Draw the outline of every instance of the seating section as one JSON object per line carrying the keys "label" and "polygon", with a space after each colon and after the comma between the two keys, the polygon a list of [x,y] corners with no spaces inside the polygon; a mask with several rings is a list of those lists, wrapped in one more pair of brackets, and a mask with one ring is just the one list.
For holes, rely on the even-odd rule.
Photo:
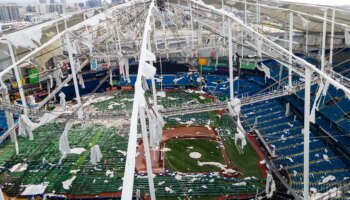
{"label": "seating section", "polygon": [[7,128],[7,123],[5,113],[4,111],[0,111],[0,136],[2,135]]}
{"label": "seating section", "polygon": [[[331,85],[330,84],[326,95],[321,97],[318,111],[316,114],[316,121],[319,126],[338,142],[342,143],[345,149],[350,150],[350,103],[350,99],[345,95],[343,91],[338,89]],[[350,61],[343,61],[345,55],[348,55],[350,49],[339,49],[339,54],[337,53],[334,60],[340,62],[334,64],[334,70],[349,78],[350,76],[350,71],[348,68]],[[303,101],[305,97],[305,90],[299,90],[296,94],[296,98],[293,96],[285,98],[303,113],[304,112],[303,105]],[[279,81],[280,68],[280,64],[273,60],[267,60],[262,62],[271,69],[271,75],[273,80],[277,82]],[[310,52],[309,56],[298,55],[317,67],[320,68],[320,63],[315,56],[318,52]],[[318,88],[318,84],[311,85],[311,106],[313,105]],[[287,68],[283,67],[282,72],[282,83],[286,83],[287,80],[283,79],[288,76]],[[296,75],[293,75],[293,81],[300,81]]]}
{"label": "seating section", "polygon": [[[350,152],[350,119],[346,118],[345,115],[350,112],[350,100],[346,98],[341,90],[337,90],[332,86],[330,86],[328,92],[327,96],[321,98],[321,104],[319,108],[319,112],[316,113],[316,122],[319,127],[333,138],[338,142],[342,144],[344,148]],[[304,94],[304,90],[303,90],[294,95],[289,96],[285,98],[296,108],[302,113],[304,112],[304,100],[303,102]],[[334,95],[333,97],[339,98],[339,102],[329,105],[324,104],[334,99],[329,97],[330,94]],[[317,85],[313,85],[311,93],[315,93],[317,89]],[[312,101],[311,106],[313,103],[314,96],[311,96]]]}
{"label": "seating section", "polygon": [[[278,169],[285,169],[289,174],[291,186],[296,190],[301,193],[303,188],[303,134],[302,135],[303,123],[299,119],[292,114],[286,115],[285,106],[277,100],[271,100],[247,106],[242,107],[243,119],[251,126],[255,124],[256,129],[258,129],[263,137],[270,147],[279,156],[272,161]],[[310,136],[310,187],[315,188],[320,192],[324,192],[337,185],[341,185],[350,183],[350,179],[345,179],[345,177],[350,177],[350,163],[348,159],[335,151],[330,143],[322,137],[311,131]],[[334,176],[334,180],[327,181],[327,176]]]}
{"label": "seating section", "polygon": [[[200,78],[198,74],[194,73],[182,74],[169,75],[157,76],[156,81],[157,87],[160,87],[161,85],[166,88],[170,86],[174,88],[185,87],[193,87],[197,88],[200,82]],[[229,95],[229,80],[227,76],[219,75],[203,75],[202,80],[202,84],[203,90],[210,94],[219,95]],[[235,81],[234,86],[235,96],[240,97],[254,94],[262,89],[265,81],[263,77],[251,76],[243,77]],[[136,75],[130,75],[130,83],[125,82],[122,78],[119,83],[120,86],[124,86],[129,85],[134,86],[136,79]],[[147,84],[151,85],[150,80]]]}

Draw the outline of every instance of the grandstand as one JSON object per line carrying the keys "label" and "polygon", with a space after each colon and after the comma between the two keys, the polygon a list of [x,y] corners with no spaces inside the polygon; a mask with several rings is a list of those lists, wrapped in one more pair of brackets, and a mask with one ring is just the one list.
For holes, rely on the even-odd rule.
{"label": "grandstand", "polygon": [[1,88],[0,117],[0,199],[152,199],[217,199],[221,200],[242,199],[350,199],[350,10],[342,7],[295,3],[283,1],[251,0],[177,0],[140,0],[124,2],[76,12],[22,29],[4,33],[0,38],[0,84]]}

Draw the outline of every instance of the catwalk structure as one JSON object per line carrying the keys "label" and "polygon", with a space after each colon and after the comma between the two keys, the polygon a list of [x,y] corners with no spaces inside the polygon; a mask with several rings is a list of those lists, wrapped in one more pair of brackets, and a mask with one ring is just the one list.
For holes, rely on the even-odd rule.
{"label": "catwalk structure", "polygon": [[350,11],[340,8],[266,1],[181,1],[133,1],[82,11],[11,33],[4,33],[0,41],[2,70],[0,74],[2,119],[0,141],[0,177],[1,195],[5,197],[81,198],[162,199],[183,198],[232,199],[270,198],[275,199],[349,199],[350,176],[349,135],[350,118],[349,101],[350,92],[349,65],[350,23],[347,19]]}

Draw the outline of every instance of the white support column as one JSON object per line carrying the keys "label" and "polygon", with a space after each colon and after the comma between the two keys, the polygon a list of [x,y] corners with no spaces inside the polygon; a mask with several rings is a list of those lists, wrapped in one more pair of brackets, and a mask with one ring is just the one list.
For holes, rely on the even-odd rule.
{"label": "white support column", "polygon": [[[76,68],[73,56],[72,49],[70,48],[72,48],[69,37],[68,33],[66,33],[65,36],[68,54],[69,55],[69,59],[72,73],[73,81],[75,90],[76,98],[78,104],[78,108],[81,104],[81,101],[78,84],[76,73]],[[81,119],[83,114],[81,109],[79,109],[77,115],[78,113],[78,118]]]}
{"label": "white support column", "polygon": [[333,9],[332,12],[332,17],[331,32],[330,48],[330,54],[329,61],[330,67],[332,67],[333,61],[333,54],[334,38],[334,33],[335,17],[335,9]]}
{"label": "white support column", "polygon": [[[57,35],[60,33],[59,26],[58,27],[58,22],[56,22],[55,25],[56,25],[56,29]],[[61,36],[58,40],[60,44],[60,46],[62,46],[63,41],[62,43],[62,38]],[[63,53],[63,49],[64,48],[60,47],[61,51],[62,55]]]}
{"label": "white support column", "polygon": [[[16,154],[17,156],[19,153],[19,148],[17,138],[16,132],[17,131],[13,130],[10,132],[10,136],[11,142],[15,144],[15,148]],[[13,114],[9,111],[5,111],[5,113],[8,129],[9,129],[14,126],[14,121]],[[7,88],[3,88],[3,98],[4,102],[10,105],[11,103]]]}
{"label": "white support column", "polygon": [[308,28],[309,30],[309,25],[306,26],[305,41],[305,53],[308,53],[308,37],[309,32]]}
{"label": "white support column", "polygon": [[[5,114],[7,122],[8,129],[9,129],[14,125],[14,121],[13,114],[12,112],[8,111],[5,110]],[[11,103],[7,88],[2,88],[3,91],[2,92],[3,101],[7,104],[10,105]],[[11,142],[16,142],[16,132],[14,131],[13,130],[10,134]]]}
{"label": "white support column", "polygon": [[232,36],[232,31],[231,22],[231,18],[228,18],[228,39],[229,57],[229,67],[230,85],[230,100],[232,101],[234,97],[234,89],[233,68],[233,53]]}
{"label": "white support column", "polygon": [[153,23],[152,22],[153,27],[153,39],[155,47],[156,52],[158,53],[158,47],[156,33],[156,28],[155,24],[156,24],[155,16],[152,17],[153,21],[152,19]]}
{"label": "white support column", "polygon": [[[290,17],[289,30],[289,52],[292,54],[293,52],[293,29],[294,21],[293,23],[294,19],[293,20],[294,13],[292,12],[290,12],[290,16],[289,19]],[[288,84],[289,88],[292,88],[292,72],[291,68],[288,68]],[[292,65],[292,55],[290,55],[289,56],[289,64]]]}
{"label": "white support column", "polygon": [[[86,11],[83,12],[84,21],[86,21],[87,20],[86,15]],[[88,32],[88,28],[87,25],[84,25],[86,31]]]}
{"label": "white support column", "polygon": [[[165,31],[164,34],[165,32],[164,36],[164,40],[165,44],[164,45],[165,47],[167,60],[169,60],[169,54],[168,49],[169,51],[167,36],[165,28],[164,30]],[[194,44],[193,43],[193,39],[192,42],[193,46]]]}
{"label": "white support column", "polygon": [[137,76],[135,84],[135,92],[133,105],[130,125],[130,129],[127,154],[126,158],[124,175],[123,180],[123,187],[121,197],[122,200],[128,200],[132,199],[133,191],[134,180],[135,166],[135,160],[137,141],[138,124],[139,106],[141,101],[144,96],[143,92],[142,85],[143,64],[146,60],[146,40],[149,33],[148,27],[150,27],[150,20],[151,12],[154,6],[154,0],[152,0],[148,10],[147,19],[146,17],[145,24],[142,39],[142,44],[141,48],[139,64]]}
{"label": "white support column", "polygon": [[193,16],[192,9],[192,5],[191,1],[189,1],[190,7],[190,13],[191,27],[191,38],[192,46],[192,50],[194,50],[194,41],[193,28],[194,30],[193,25]]}
{"label": "white support column", "polygon": [[118,18],[116,23],[117,23],[116,33],[117,32],[118,47],[118,51],[122,52],[121,51],[121,44],[119,30],[120,26],[119,25],[119,20]]}
{"label": "white support column", "polygon": [[[14,67],[15,76],[17,84],[21,99],[22,103],[22,105],[24,108],[24,114],[27,115],[28,113],[27,109],[26,98],[24,92],[23,87],[19,73],[19,67],[17,66]],[[12,62],[12,63],[16,63],[15,56],[14,54],[12,45],[8,42],[8,46]]]}
{"label": "white support column", "polygon": [[67,28],[68,28],[66,19],[64,19],[65,30],[67,30]]}
{"label": "white support column", "polygon": [[[203,41],[202,36],[203,30],[203,26],[199,24],[198,27],[198,38],[197,36],[198,40],[197,38],[198,42],[198,46],[201,47],[202,45],[202,39]],[[215,38],[214,41],[215,43]]]}
{"label": "white support column", "polygon": [[[243,45],[244,41],[244,33],[242,28],[241,35],[242,36],[241,43],[242,43],[241,48],[241,54],[243,60],[244,54],[244,43]],[[244,22],[247,26],[247,0],[245,0],[244,9]]]}
{"label": "white support column", "polygon": [[[224,24],[225,20],[225,16],[223,14],[222,17],[222,25],[223,23],[222,30],[222,35],[225,35],[225,28]],[[222,0],[221,4],[222,2],[222,9],[224,9],[224,0]]]}
{"label": "white support column", "polygon": [[310,103],[311,83],[311,76],[312,72],[310,68],[306,66],[305,73],[305,91],[304,112],[304,127],[303,131],[304,135],[304,194],[304,200],[308,200],[309,198],[309,155],[310,125]]}
{"label": "white support column", "polygon": [[241,33],[241,55],[243,61],[244,55],[244,31],[242,28]]}
{"label": "white support column", "polygon": [[162,62],[162,58],[160,53],[159,57],[160,61],[159,60],[160,64],[160,76],[162,80],[161,85],[161,86],[160,90],[163,91],[163,73],[162,75],[163,72],[162,67],[163,69]]}
{"label": "white support column", "polygon": [[247,0],[245,0],[244,9],[244,21],[246,25],[247,23]]}
{"label": "white support column", "polygon": [[259,30],[259,25],[260,21],[259,17],[260,19],[259,8],[259,2],[257,1],[255,9],[256,13],[256,26],[258,29],[256,30]]}
{"label": "white support column", "polygon": [[58,22],[55,23],[56,29],[57,34],[61,33],[59,31]]}
{"label": "white support column", "polygon": [[259,3],[258,7],[258,11],[259,15],[258,14],[259,20],[259,24],[260,26],[261,18],[261,8],[259,2],[258,5]]}
{"label": "white support column", "polygon": [[[143,142],[145,154],[147,173],[148,178],[149,188],[151,199],[152,200],[156,200],[154,185],[153,176],[152,164],[151,161],[148,137],[146,123],[145,116],[145,112],[144,107],[140,106],[139,110],[140,112],[141,129],[143,138]],[[154,78],[153,79],[154,81]]]}
{"label": "white support column", "polygon": [[[165,26],[162,22],[162,27],[163,35],[164,39],[163,37],[164,42],[164,46],[167,59],[169,59],[168,47],[167,38],[166,39],[167,35]],[[161,58],[161,53],[160,56]]]}
{"label": "white support column", "polygon": [[[27,115],[26,103],[26,99],[24,93],[21,80],[20,81],[18,66],[15,66],[14,68],[17,84],[21,98],[22,104],[24,107],[24,114]],[[20,154],[19,153],[19,150],[17,136],[15,130],[11,132],[10,135],[11,142],[15,143],[15,147],[16,155]],[[9,130],[14,124],[13,114],[11,112],[5,111],[6,118],[8,127]],[[16,63],[15,55],[14,54],[12,44],[11,46],[10,42],[6,42],[8,43],[8,47],[10,54],[12,64]],[[4,88],[5,98],[6,99],[4,99],[6,103],[11,104],[11,102],[7,88]]]}
{"label": "white support column", "polygon": [[[155,77],[152,77],[151,80],[152,88],[153,100],[153,104],[155,109],[158,110],[157,99],[157,94],[156,90]],[[148,50],[151,51],[152,51],[151,36],[151,31],[148,35]],[[153,64],[153,62],[149,63],[152,64]],[[154,24],[153,22],[152,24]],[[155,32],[155,29],[154,30]]]}
{"label": "white support column", "polygon": [[326,38],[327,20],[326,22],[327,18],[327,10],[325,7],[324,14],[323,25],[322,42],[322,46],[321,63],[321,71],[324,71],[325,65],[325,52]]}

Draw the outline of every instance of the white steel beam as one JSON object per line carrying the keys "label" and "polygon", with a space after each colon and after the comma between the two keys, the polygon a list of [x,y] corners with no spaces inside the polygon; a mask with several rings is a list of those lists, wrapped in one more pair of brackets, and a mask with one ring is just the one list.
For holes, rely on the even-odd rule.
{"label": "white steel beam", "polygon": [[[299,14],[302,16],[311,20],[311,19],[315,19],[315,21],[322,21],[325,19],[321,16],[310,14],[301,11],[285,8],[279,7],[272,5],[260,4],[260,8],[261,7],[273,10],[278,10],[289,13],[290,12],[294,12],[295,14]],[[342,28],[350,28],[350,26],[346,24],[334,21],[335,25],[336,25]],[[244,3],[240,0],[231,0],[226,3]],[[245,2],[247,3],[245,4],[252,6],[252,7],[256,5],[256,3]],[[327,19],[326,18],[326,22],[331,23],[332,23],[332,21]],[[197,2],[200,3],[202,2]]]}
{"label": "white steel beam", "polygon": [[138,70],[137,77],[135,84],[135,91],[133,107],[132,111],[129,135],[127,155],[126,159],[124,175],[123,180],[123,186],[121,198],[123,200],[128,200],[132,199],[133,191],[134,180],[135,166],[135,161],[137,141],[137,136],[138,118],[140,101],[143,97],[142,79],[143,70],[143,63],[145,62],[147,42],[148,34],[150,34],[151,25],[150,24],[150,18],[152,14],[152,10],[154,6],[154,0],[152,0],[149,8],[147,16],[145,21],[143,34],[142,39],[142,45],[141,50]]}
{"label": "white steel beam", "polygon": [[[276,54],[281,57],[278,58],[283,59],[287,55],[291,55],[289,51],[272,41],[265,36],[259,33],[255,30],[245,24],[242,20],[238,18],[232,13],[227,12],[216,8],[199,1],[191,0],[191,2],[197,4],[206,8],[214,11],[219,14],[224,15],[232,19],[240,26],[249,34],[254,35],[255,39],[257,37],[261,39],[263,44],[262,47],[264,48],[268,48],[269,52],[264,52],[271,54]],[[293,65],[285,65],[290,68],[295,72],[302,77],[306,76],[305,75],[305,68],[310,68],[314,72],[315,72],[323,78],[327,80],[329,83],[338,88],[349,94],[350,94],[350,80],[342,77],[343,85],[333,78],[338,76],[338,74],[333,72],[329,74],[322,71],[315,66],[306,61],[298,56],[292,55],[293,61]],[[277,55],[272,55],[270,56],[274,57]],[[249,44],[251,42],[245,41]],[[250,44],[253,48],[252,44]]]}
{"label": "white steel beam", "polygon": [[332,66],[333,62],[333,54],[334,38],[334,29],[335,13],[335,9],[333,9],[332,12],[332,17],[331,32],[330,48],[330,54],[329,61],[330,67]]}
{"label": "white steel beam", "polygon": [[[16,80],[17,82],[17,87],[18,87],[21,98],[22,103],[24,110],[23,110],[25,115],[29,114],[26,108],[26,98],[24,93],[22,84],[21,80],[19,76],[19,72],[18,68],[20,68],[16,65],[14,68]],[[10,136],[11,142],[13,142],[15,145],[15,150],[17,156],[19,153],[19,148],[16,131],[15,130],[10,132]],[[5,112],[8,128],[9,130],[14,124],[13,114],[7,111]],[[12,45],[7,40],[8,48],[9,50],[12,63],[12,64],[16,63],[15,55],[14,54]],[[5,92],[5,100],[7,103],[11,103],[10,98],[8,93],[8,89],[6,87]]]}
{"label": "white steel beam", "polygon": [[191,1],[189,1],[190,11],[190,19],[191,23],[190,21],[191,25],[190,23],[191,27],[191,37],[192,47],[192,51],[194,48],[194,42],[193,29],[194,31],[193,22],[193,16],[192,5]]}
{"label": "white steel beam", "polygon": [[[28,113],[27,109],[25,108],[27,107],[25,94],[24,93],[22,82],[19,74],[19,69],[18,65],[15,65],[13,69],[14,69],[16,81],[17,81],[17,85],[21,99],[23,107],[24,107],[24,114],[27,115]],[[13,50],[13,46],[9,43],[11,42],[7,41],[8,47],[10,54],[12,62],[12,63],[16,63],[15,56]]]}
{"label": "white steel beam", "polygon": [[244,5],[244,21],[246,25],[247,23],[247,0],[245,0]]}
{"label": "white steel beam", "polygon": [[[222,35],[225,35],[225,26],[223,25],[222,28]],[[225,20],[225,16],[223,14],[222,19],[222,23],[224,24]],[[222,2],[222,9],[224,9],[224,0],[222,0],[221,4]]]}
{"label": "white steel beam", "polygon": [[156,200],[154,185],[153,176],[152,164],[150,155],[149,140],[147,132],[147,126],[145,116],[145,111],[144,107],[140,106],[139,111],[140,109],[140,117],[143,140],[144,149],[145,153],[146,161],[147,174],[148,178],[149,188],[151,199],[152,200]]}
{"label": "white steel beam", "polygon": [[[293,19],[294,14],[295,13],[291,12],[290,13],[289,20],[290,18],[289,27],[289,51],[290,55],[289,56],[289,64],[291,64],[293,59],[292,57],[293,53],[293,33],[294,17]],[[290,89],[292,86],[292,69],[290,68],[288,68],[288,85]]]}
{"label": "white steel beam", "polygon": [[0,82],[1,86],[5,87],[3,77],[5,74],[10,72],[15,66],[19,65],[26,60],[32,57],[37,53],[38,53],[50,45],[54,42],[55,42],[65,35],[65,33],[71,30],[76,30],[83,27],[87,24],[91,23],[95,20],[100,18],[101,16],[105,16],[105,13],[110,11],[112,10],[116,10],[120,8],[128,7],[132,5],[132,2],[128,2],[126,3],[117,5],[106,10],[88,19],[65,30],[64,30],[50,39],[50,40],[43,44],[38,48],[37,48],[22,58],[20,59],[15,63],[0,72]]}
{"label": "white steel beam", "polygon": [[[76,73],[76,62],[74,62],[73,51],[72,53],[72,48],[69,36],[69,33],[66,33],[65,37],[69,58],[72,74],[75,91],[77,103],[78,103],[78,108],[81,104],[81,100],[80,96],[78,83]],[[82,113],[83,115],[81,108],[78,111],[78,118],[81,119],[82,119]]]}
{"label": "white steel beam", "polygon": [[228,18],[228,39],[229,57],[229,70],[230,88],[230,100],[232,101],[234,98],[234,87],[233,70],[233,52],[232,37],[232,33],[231,20],[232,19]]}
{"label": "white steel beam", "polygon": [[327,31],[326,33],[327,25],[327,21],[326,23],[327,15],[327,9],[325,9],[324,12],[324,18],[325,20],[323,22],[323,26],[322,41],[322,45],[321,62],[321,71],[324,71],[325,67],[325,51],[326,41],[326,37]]}
{"label": "white steel beam", "polygon": [[305,53],[308,53],[308,45],[309,41],[308,43],[309,38],[308,40],[309,30],[309,25],[306,26],[305,37]]}
{"label": "white steel beam", "polygon": [[303,194],[304,200],[308,200],[309,198],[309,155],[310,125],[310,103],[311,83],[311,77],[312,73],[311,69],[307,68],[305,70],[305,90],[304,111],[304,127],[303,131],[304,137],[304,178],[304,190]]}

